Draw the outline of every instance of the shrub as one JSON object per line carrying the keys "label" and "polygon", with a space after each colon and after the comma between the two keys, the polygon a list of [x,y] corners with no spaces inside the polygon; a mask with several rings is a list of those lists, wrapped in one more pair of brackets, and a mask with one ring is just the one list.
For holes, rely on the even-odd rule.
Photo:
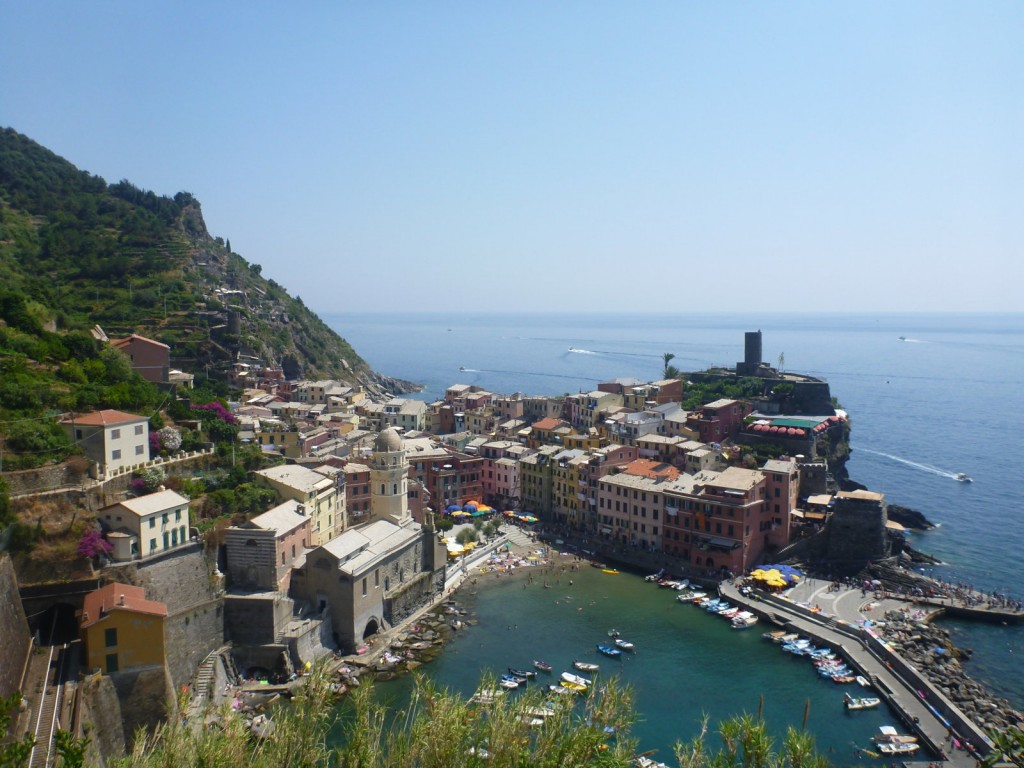
{"label": "shrub", "polygon": [[104,554],[109,554],[112,550],[112,546],[108,541],[104,539],[100,531],[90,527],[82,536],[76,548],[76,554],[83,557],[92,557]]}

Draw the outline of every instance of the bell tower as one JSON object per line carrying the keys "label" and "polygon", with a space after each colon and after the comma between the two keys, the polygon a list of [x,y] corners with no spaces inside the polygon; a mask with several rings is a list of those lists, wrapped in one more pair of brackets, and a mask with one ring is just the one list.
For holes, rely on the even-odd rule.
{"label": "bell tower", "polygon": [[407,486],[408,478],[408,463],[401,438],[396,429],[390,427],[380,432],[374,442],[374,449],[370,463],[371,493],[370,520],[386,520],[399,526],[412,519],[408,508]]}

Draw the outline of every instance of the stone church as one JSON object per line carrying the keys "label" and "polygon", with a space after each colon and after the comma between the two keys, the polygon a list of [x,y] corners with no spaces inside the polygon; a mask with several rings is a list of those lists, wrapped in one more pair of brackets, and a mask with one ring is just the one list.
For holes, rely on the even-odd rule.
{"label": "stone church", "polygon": [[394,428],[387,428],[376,437],[370,462],[371,494],[370,520],[307,553],[303,568],[292,576],[292,595],[309,601],[322,613],[327,608],[336,644],[345,652],[353,651],[372,635],[393,626],[443,590],[447,552],[434,531],[431,516],[423,526],[412,519],[408,503],[408,462],[401,437]]}

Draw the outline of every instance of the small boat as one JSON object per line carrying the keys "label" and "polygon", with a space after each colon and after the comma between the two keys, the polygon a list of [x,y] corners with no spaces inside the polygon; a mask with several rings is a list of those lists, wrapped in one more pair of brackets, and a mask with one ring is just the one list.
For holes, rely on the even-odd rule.
{"label": "small boat", "polygon": [[752,613],[745,611],[741,611],[732,618],[731,622],[733,629],[744,629],[754,626],[758,621],[758,617]]}
{"label": "small boat", "polygon": [[918,742],[918,737],[899,733],[893,726],[884,725],[879,727],[880,733],[874,736],[873,740],[877,744],[909,744]]}
{"label": "small boat", "polygon": [[664,574],[664,569],[660,569],[658,572],[649,575],[645,577],[645,581],[649,582],[653,582],[658,581],[663,578]]}
{"label": "small boat", "polygon": [[763,633],[762,638],[776,642],[780,641],[782,637],[786,634],[785,630],[776,630]]}
{"label": "small boat", "polygon": [[539,670],[545,672],[551,672],[553,668],[551,664],[545,661],[539,660],[533,660],[533,666]]}
{"label": "small boat", "polygon": [[618,630],[613,628],[608,631],[607,635],[612,638],[615,638],[620,636],[622,634]]}
{"label": "small boat", "polygon": [[467,370],[466,369],[464,366],[460,366],[459,370],[463,372]]}
{"label": "small boat", "polygon": [[469,699],[470,703],[479,704],[491,704],[498,698],[504,695],[505,691],[498,689],[482,689],[478,691]]}
{"label": "small boat", "polygon": [[622,653],[622,650],[616,647],[603,644],[597,644],[597,650],[604,655],[615,658],[621,657]]}
{"label": "small boat", "polygon": [[844,701],[845,707],[849,710],[860,710],[873,708],[878,706],[881,700],[877,697],[853,697],[847,692],[844,696]]}
{"label": "small boat", "polygon": [[556,710],[552,706],[549,705],[545,706],[541,706],[529,707],[525,709],[525,713],[533,717],[549,717],[556,714]]}
{"label": "small boat", "polygon": [[588,690],[588,686],[583,684],[570,681],[563,681],[562,686],[571,692],[578,693],[584,693]]}
{"label": "small boat", "polygon": [[620,649],[630,651],[636,650],[634,644],[621,638],[622,637],[616,637],[614,640],[615,645]]}
{"label": "small boat", "polygon": [[599,670],[599,664],[576,660],[574,660],[573,665],[574,668],[580,671],[589,672],[595,672]]}
{"label": "small boat", "polygon": [[871,684],[869,680],[865,677],[859,674],[856,678],[856,682],[863,687],[869,689],[871,688]]}
{"label": "small boat", "polygon": [[567,672],[564,672],[560,674],[563,681],[563,685],[566,683],[573,683],[579,685],[588,686],[591,684],[591,680],[576,674]]}
{"label": "small boat", "polygon": [[508,675],[502,675],[499,681],[499,685],[504,689],[513,690],[518,688],[520,684],[516,679]]}
{"label": "small boat", "polygon": [[557,695],[562,696],[574,693],[576,692],[572,690],[563,685],[557,684],[549,685],[549,691],[553,694]]}
{"label": "small boat", "polygon": [[881,753],[891,755],[905,755],[915,753],[921,746],[916,743],[905,743],[878,743],[877,748]]}
{"label": "small boat", "polygon": [[535,677],[537,673],[530,671],[530,672],[514,669],[510,667],[508,670],[508,675],[522,684],[527,682],[531,677]]}
{"label": "small boat", "polygon": [[645,755],[637,755],[633,761],[633,765],[637,768],[668,768],[667,764],[657,761]]}
{"label": "small boat", "polygon": [[591,562],[591,566],[596,568],[603,569],[607,568],[608,567],[606,563],[596,561],[592,561],[594,562]]}
{"label": "small boat", "polygon": [[955,479],[959,482],[966,483],[972,483],[972,478],[965,473],[961,472],[955,475]]}
{"label": "small boat", "polygon": [[602,572],[608,574],[618,575],[620,572],[619,570],[611,568],[604,568],[603,567]]}
{"label": "small boat", "polygon": [[907,341],[907,337],[903,336],[899,336],[898,339],[898,341],[902,342],[906,342]]}

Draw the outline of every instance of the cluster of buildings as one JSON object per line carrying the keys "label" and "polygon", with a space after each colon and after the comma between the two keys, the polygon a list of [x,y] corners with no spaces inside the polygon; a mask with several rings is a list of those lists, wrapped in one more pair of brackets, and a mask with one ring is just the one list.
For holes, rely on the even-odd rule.
{"label": "cluster of buildings", "polygon": [[[436,403],[403,397],[371,398],[362,388],[336,381],[287,381],[277,372],[248,367],[239,372],[248,388],[231,410],[240,425],[239,440],[258,446],[275,465],[256,471],[253,478],[275,492],[276,503],[260,515],[225,530],[220,563],[226,577],[223,630],[228,641],[253,649],[251,663],[259,665],[260,652],[281,653],[297,664],[330,648],[355,649],[371,635],[396,623],[443,589],[447,554],[434,525],[438,517],[472,500],[535,516],[545,525],[589,538],[599,547],[630,548],[669,555],[706,573],[741,573],[787,546],[804,529],[822,524],[835,504],[827,467],[818,450],[830,439],[842,439],[844,415],[828,406],[820,414],[781,413],[776,399],[720,399],[691,410],[683,409],[684,383],[680,378],[646,382],[626,378],[600,383],[595,390],[557,398],[492,393],[474,385],[453,384]],[[109,505],[98,514],[116,562],[151,559],[191,544],[189,501],[174,491],[161,489],[155,493]],[[148,441],[146,419],[110,411],[80,417],[66,427],[113,462],[117,451],[144,457]],[[159,620],[160,611],[125,589],[122,604],[106,595],[107,613],[142,604],[149,621]],[[803,377],[789,377],[816,390],[817,402],[828,403],[827,384]],[[738,446],[774,445],[759,459]],[[106,653],[108,669],[123,663]]]}

